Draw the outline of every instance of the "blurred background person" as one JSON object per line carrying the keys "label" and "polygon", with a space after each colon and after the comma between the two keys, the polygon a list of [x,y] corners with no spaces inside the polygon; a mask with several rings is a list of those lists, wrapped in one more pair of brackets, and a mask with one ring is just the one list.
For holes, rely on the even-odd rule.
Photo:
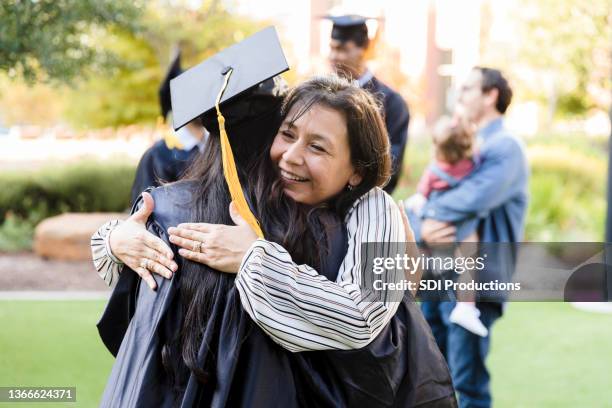
{"label": "blurred background person", "polygon": [[[134,203],[144,189],[150,186],[158,186],[162,183],[177,181],[185,172],[194,157],[203,151],[207,134],[206,130],[199,121],[194,120],[175,132],[169,128],[164,139],[157,141],[144,153],[139,162],[131,192],[131,202]],[[175,56],[159,88],[159,100],[163,121],[167,122],[169,115],[172,111],[170,92],[170,81],[182,73],[180,50],[176,50]]]}
{"label": "blurred background person", "polygon": [[[436,200],[430,200],[424,205],[420,236],[428,244],[455,242],[458,229],[452,224],[477,215],[481,217],[477,229],[480,243],[516,243],[522,241],[528,200],[528,184],[529,172],[523,143],[504,127],[503,117],[512,99],[512,90],[500,70],[475,66],[461,87],[458,102],[468,121],[474,124],[478,129],[479,158],[480,164],[454,188],[440,193]],[[432,300],[423,301],[421,306],[441,350],[447,359],[455,387],[458,393],[460,407],[489,407],[492,403],[490,388],[490,375],[485,362],[489,351],[492,324],[502,315],[505,293],[478,292],[476,305],[480,314],[480,320],[488,331],[488,335],[480,336],[450,321],[450,316],[457,302]],[[514,269],[515,253],[500,250],[499,246],[488,246],[486,268],[478,272],[480,281],[508,281]]]}
{"label": "blurred background person", "polygon": [[[406,210],[412,225],[416,228],[420,228],[422,209],[428,200],[435,200],[436,196],[443,192],[455,187],[473,171],[478,161],[474,146],[475,142],[475,136],[470,125],[461,120],[459,111],[452,120],[449,116],[443,116],[435,126],[432,140],[434,148],[434,155],[433,160],[422,176],[417,187],[417,192],[406,201]],[[480,313],[475,304],[472,293],[451,293],[451,299],[460,299],[449,316],[450,322],[457,324],[477,335],[485,337],[488,332],[486,328],[479,319]],[[463,242],[478,242],[477,230],[479,219],[476,215],[456,223],[456,244]],[[444,248],[432,248],[432,255],[437,257],[452,256],[461,256],[459,246],[451,245]],[[435,275],[453,279],[458,277],[453,270],[447,271],[441,270]],[[471,274],[457,271],[461,275],[465,274],[465,278]]]}
{"label": "blurred background person", "polygon": [[366,22],[367,18],[356,15],[344,15],[342,16],[327,16],[334,23],[331,34],[329,59],[332,69],[339,75],[357,81],[359,86],[369,91],[379,100],[384,110],[385,123],[391,144],[391,152],[393,160],[392,175],[389,182],[384,189],[387,193],[392,193],[396,186],[401,172],[405,149],[408,137],[409,113],[407,105],[401,95],[375,77],[373,72],[369,70],[366,64],[366,58],[370,49],[374,45],[370,43]]}

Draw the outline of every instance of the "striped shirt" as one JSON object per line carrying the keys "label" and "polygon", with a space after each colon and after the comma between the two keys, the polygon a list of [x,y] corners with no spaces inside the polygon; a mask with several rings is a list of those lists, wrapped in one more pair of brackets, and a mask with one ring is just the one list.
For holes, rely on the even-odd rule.
{"label": "striped shirt", "polygon": [[[250,248],[243,259],[235,282],[243,307],[254,321],[276,342],[287,350],[294,352],[315,350],[354,349],[364,347],[372,341],[394,315],[400,302],[383,290],[374,292],[370,285],[362,286],[363,258],[384,257],[394,258],[398,254],[404,254],[405,233],[400,211],[391,197],[380,188],[374,188],[355,202],[345,217],[348,239],[348,249],[335,281],[331,281],[309,266],[294,263],[289,253],[280,245],[259,238]],[[117,277],[122,266],[117,259],[113,259],[108,240],[111,231],[120,222],[115,220],[103,225],[94,235],[91,242],[94,264],[100,276],[110,285]],[[404,277],[402,269],[392,269],[379,276],[383,282],[397,282]],[[365,243],[377,243],[364,247]]]}
{"label": "striped shirt", "polygon": [[111,286],[118,278],[120,271],[123,266],[122,262],[114,256],[110,248],[110,244],[109,240],[111,231],[123,221],[119,220],[111,220],[101,226],[92,236],[90,244],[94,266],[101,278],[105,281],[107,285]]}
{"label": "striped shirt", "polygon": [[[400,301],[381,290],[373,297],[372,288],[362,286],[363,256],[393,258],[404,253],[405,234],[400,211],[391,197],[381,189],[375,187],[354,203],[345,219],[348,235],[348,249],[335,282],[330,281],[308,265],[297,265],[286,250],[278,244],[259,239],[252,245],[242,261],[236,282],[243,307],[251,317],[275,342],[292,352],[337,349],[356,349],[368,345],[385,326],[397,310]],[[403,278],[403,269],[393,269],[380,277],[386,282],[397,282]],[[363,254],[364,250],[374,250],[374,254]],[[378,244],[366,246],[361,244],[368,242]]]}

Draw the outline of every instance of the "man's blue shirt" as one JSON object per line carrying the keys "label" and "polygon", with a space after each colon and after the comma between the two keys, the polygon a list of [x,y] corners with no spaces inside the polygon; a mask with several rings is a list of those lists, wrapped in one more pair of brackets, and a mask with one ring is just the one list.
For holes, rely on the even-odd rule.
{"label": "man's blue shirt", "polygon": [[502,118],[498,118],[487,125],[479,132],[478,137],[481,142],[479,154],[480,158],[480,165],[456,187],[442,193],[434,200],[427,203],[423,210],[424,217],[449,222],[457,222],[476,215],[481,218],[478,230],[480,242],[518,242],[523,238],[524,224],[528,201],[528,183],[529,171],[523,143],[505,129]]}

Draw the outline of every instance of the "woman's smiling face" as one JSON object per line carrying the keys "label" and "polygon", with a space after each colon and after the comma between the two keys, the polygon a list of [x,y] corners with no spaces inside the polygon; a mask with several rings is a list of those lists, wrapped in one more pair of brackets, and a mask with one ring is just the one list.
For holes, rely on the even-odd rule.
{"label": "woman's smiling face", "polygon": [[298,118],[293,120],[301,106],[294,106],[284,120],[275,138],[270,151],[270,157],[277,167],[287,195],[296,201],[304,204],[313,205],[320,204],[330,199],[343,190],[349,184],[355,186],[361,182],[361,177],[356,171],[351,162],[351,158],[346,121],[344,117],[340,112],[320,104],[315,104]]}

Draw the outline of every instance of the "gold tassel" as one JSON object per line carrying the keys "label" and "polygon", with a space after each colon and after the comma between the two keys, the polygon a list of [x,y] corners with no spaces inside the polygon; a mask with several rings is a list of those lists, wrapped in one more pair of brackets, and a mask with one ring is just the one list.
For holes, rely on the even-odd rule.
{"label": "gold tassel", "polygon": [[215,105],[217,113],[221,140],[222,158],[224,176],[228,186],[232,200],[238,212],[252,228],[260,239],[264,237],[260,226],[254,215],[251,211],[244,196],[242,188],[239,180],[231,146],[225,128],[225,119],[222,114],[219,107],[222,96],[226,88],[233,69],[230,68],[226,74],[223,86],[217,97]]}

